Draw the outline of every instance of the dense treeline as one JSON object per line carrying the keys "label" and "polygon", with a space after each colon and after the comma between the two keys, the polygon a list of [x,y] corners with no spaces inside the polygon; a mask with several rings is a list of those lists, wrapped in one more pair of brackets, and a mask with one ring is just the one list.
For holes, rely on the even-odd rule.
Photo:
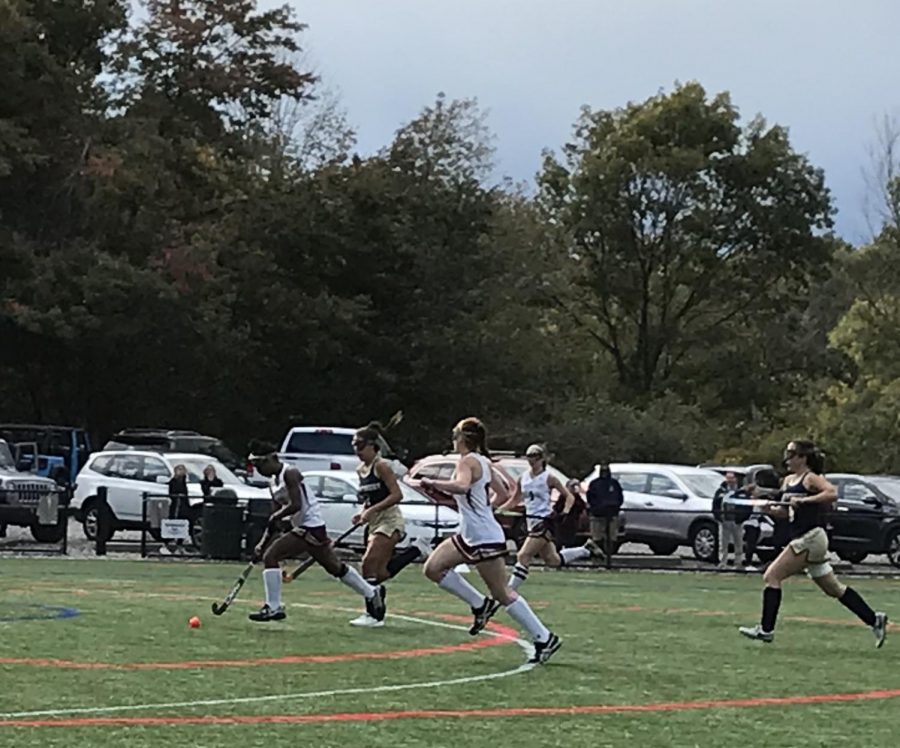
{"label": "dense treeline", "polygon": [[830,234],[834,210],[823,172],[792,148],[786,129],[757,118],[745,123],[726,93],[710,95],[694,82],[612,111],[583,110],[569,142],[546,155],[534,192],[492,181],[492,136],[475,101],[437,98],[374,156],[355,156],[353,133],[338,105],[301,61],[302,26],[287,8],[260,12],[251,0],[152,0],[132,19],[123,0],[0,0],[0,394],[4,419],[83,423],[99,438],[128,425],[177,425],[219,434],[239,448],[250,435],[279,436],[292,417],[308,423],[359,424],[402,407],[407,415],[397,438],[416,454],[445,446],[452,422],[473,412],[486,418],[499,446],[547,439],[563,465],[578,471],[600,458],[693,461],[710,458],[771,459],[787,435],[811,435],[822,442],[836,467],[900,472],[900,180],[886,168],[884,225],[870,246],[851,248]]}

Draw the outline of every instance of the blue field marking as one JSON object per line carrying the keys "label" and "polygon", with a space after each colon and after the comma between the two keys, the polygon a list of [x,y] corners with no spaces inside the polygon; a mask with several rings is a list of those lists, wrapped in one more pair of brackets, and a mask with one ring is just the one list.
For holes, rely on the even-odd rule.
{"label": "blue field marking", "polygon": [[17,606],[19,612],[12,614],[7,614],[0,611],[0,622],[36,621],[45,620],[52,620],[72,618],[81,615],[78,609],[62,606],[35,604],[22,604]]}

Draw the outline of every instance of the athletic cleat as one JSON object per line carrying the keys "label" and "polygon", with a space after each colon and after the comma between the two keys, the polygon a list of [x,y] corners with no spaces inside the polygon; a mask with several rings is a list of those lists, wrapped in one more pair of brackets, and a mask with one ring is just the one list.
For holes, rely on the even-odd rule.
{"label": "athletic cleat", "polygon": [[248,618],[253,621],[259,622],[278,621],[285,619],[286,615],[285,609],[283,605],[276,608],[271,608],[268,604],[264,604],[258,612],[249,614]]}
{"label": "athletic cleat", "polygon": [[380,627],[384,626],[384,621],[377,619],[366,613],[350,621],[350,625],[360,627]]}
{"label": "athletic cleat", "polygon": [[740,627],[739,630],[740,634],[748,638],[765,642],[766,643],[772,643],[774,640],[774,632],[764,632],[760,625],[752,627]]}
{"label": "athletic cleat", "polygon": [[366,614],[377,621],[383,623],[386,613],[386,588],[382,585],[375,586],[376,594],[371,598],[367,598],[365,602],[366,608]]}
{"label": "athletic cleat", "polygon": [[888,617],[886,613],[878,612],[876,615],[876,623],[872,628],[876,641],[876,648],[881,648],[885,642],[888,625]]}
{"label": "athletic cleat", "polygon": [[472,608],[472,612],[474,617],[473,623],[469,630],[470,635],[476,635],[485,628],[488,623],[500,607],[500,603],[491,598],[485,598],[485,601],[480,608]]}
{"label": "athletic cleat", "polygon": [[592,539],[588,539],[583,546],[590,552],[592,558],[605,558],[605,554],[602,548]]}
{"label": "athletic cleat", "polygon": [[551,633],[549,639],[545,642],[534,642],[534,652],[531,658],[527,662],[530,664],[543,664],[547,662],[553,654],[557,652],[562,647],[562,640],[556,635]]}

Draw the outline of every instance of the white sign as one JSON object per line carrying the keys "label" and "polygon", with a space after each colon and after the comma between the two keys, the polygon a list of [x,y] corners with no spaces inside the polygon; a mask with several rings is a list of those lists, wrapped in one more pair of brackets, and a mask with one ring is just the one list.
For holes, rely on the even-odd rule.
{"label": "white sign", "polygon": [[161,536],[165,540],[173,539],[190,540],[189,528],[190,522],[185,519],[162,519],[160,524]]}

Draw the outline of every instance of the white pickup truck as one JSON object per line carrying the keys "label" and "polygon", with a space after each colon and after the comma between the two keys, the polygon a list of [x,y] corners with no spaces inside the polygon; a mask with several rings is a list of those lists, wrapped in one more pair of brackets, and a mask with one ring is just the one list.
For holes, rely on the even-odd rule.
{"label": "white pickup truck", "polygon": [[[360,462],[352,446],[352,439],[357,429],[341,427],[300,426],[291,428],[286,435],[279,449],[279,460],[298,468],[302,472],[314,470],[343,470],[354,471]],[[393,458],[393,451],[388,443],[381,439],[381,454],[389,460],[395,473],[400,477],[408,471],[399,460]]]}

